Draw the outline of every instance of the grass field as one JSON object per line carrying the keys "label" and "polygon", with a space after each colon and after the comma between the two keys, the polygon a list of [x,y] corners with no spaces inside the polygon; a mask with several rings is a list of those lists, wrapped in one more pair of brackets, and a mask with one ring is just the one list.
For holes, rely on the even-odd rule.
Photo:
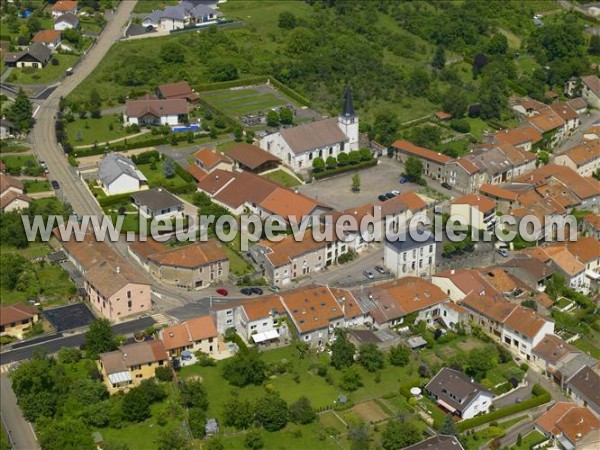
{"label": "grass field", "polygon": [[[116,139],[125,137],[129,134],[122,126],[120,119],[114,115],[107,115],[97,119],[92,118],[78,119],[66,124],[66,130],[70,143],[75,146],[85,145],[97,143],[100,144]],[[112,130],[109,128],[112,124]]]}
{"label": "grass field", "polygon": [[533,431],[528,434],[522,438],[521,445],[515,445],[509,448],[512,450],[528,450],[532,448],[532,446],[539,444],[548,439],[537,431]]}
{"label": "grass field", "polygon": [[41,69],[23,68],[14,68],[7,80],[8,82],[22,84],[42,84],[52,82],[60,78],[65,73],[66,69],[73,66],[75,62],[79,59],[79,55],[63,54],[55,54],[54,57],[60,64],[55,65],[51,62]]}
{"label": "grass field", "polygon": [[17,144],[3,144],[0,148],[0,154],[5,153],[20,153],[25,152],[29,150],[29,147]]}
{"label": "grass field", "polygon": [[6,166],[6,171],[9,173],[18,173],[22,171],[26,166],[39,166],[39,165],[36,159],[33,155],[6,155],[1,158],[4,162]]}
{"label": "grass field", "polygon": [[149,164],[143,164],[138,166],[138,169],[145,175],[148,180],[149,187],[163,187],[166,189],[178,187],[188,183],[176,173],[173,177],[167,179],[164,175],[164,161],[160,161],[156,163],[156,169],[152,169]]}
{"label": "grass field", "polygon": [[34,193],[44,192],[51,191],[52,189],[49,182],[44,180],[26,180],[22,183],[24,184],[25,192],[29,194]]}
{"label": "grass field", "polygon": [[[0,253],[17,253],[29,260],[43,257],[51,253],[52,249],[48,244],[40,242],[31,242],[27,248],[21,249],[5,246],[0,246]],[[35,200],[38,202],[40,200]]]}
{"label": "grass field", "polygon": [[286,172],[282,170],[276,170],[278,171],[271,172],[267,174],[263,175],[263,177],[279,184],[285,187],[289,188],[301,185],[300,181]]}
{"label": "grass field", "polygon": [[237,117],[252,113],[256,113],[280,106],[290,103],[285,97],[274,92],[267,92],[257,89],[237,89],[235,90],[220,90],[203,93],[202,97],[211,104],[223,111],[227,114],[232,116]]}
{"label": "grass field", "polygon": [[[46,263],[35,265],[37,281],[41,289],[41,295],[45,297],[44,306],[65,304],[68,298],[75,294],[75,285],[69,277],[68,273],[59,266],[51,265]],[[26,301],[30,296],[27,292],[23,291],[2,289],[0,293],[0,303],[3,305],[9,305],[14,303]]]}
{"label": "grass field", "polygon": [[242,276],[248,274],[252,272],[252,268],[250,264],[245,261],[239,254],[228,246],[225,246],[225,249],[229,258],[230,270],[234,275],[238,276]]}
{"label": "grass field", "polygon": [[147,13],[151,12],[156,9],[164,9],[165,6],[178,4],[178,0],[143,0],[138,2],[134,8],[133,13]]}
{"label": "grass field", "polygon": [[599,348],[591,342],[589,342],[585,337],[576,340],[573,344],[575,347],[581,350],[595,358],[600,360],[600,348]]}

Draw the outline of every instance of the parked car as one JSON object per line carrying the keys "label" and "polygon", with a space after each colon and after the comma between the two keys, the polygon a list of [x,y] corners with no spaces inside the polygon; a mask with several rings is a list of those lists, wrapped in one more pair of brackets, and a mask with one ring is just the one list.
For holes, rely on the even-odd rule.
{"label": "parked car", "polygon": [[395,196],[399,195],[400,193],[400,191],[396,190],[392,190],[391,193]]}
{"label": "parked car", "polygon": [[53,189],[57,190],[61,187],[60,186],[57,180],[52,180],[51,183]]}
{"label": "parked car", "polygon": [[368,278],[369,279],[373,279],[374,277],[374,275],[372,271],[368,270],[364,270],[363,272],[364,276]]}
{"label": "parked car", "polygon": [[451,190],[452,188],[452,187],[449,183],[445,182],[444,182],[440,184],[442,185],[441,186],[448,190]]}
{"label": "parked car", "polygon": [[388,198],[386,199],[391,199],[395,197],[395,194],[391,192],[389,192],[384,195]]}
{"label": "parked car", "polygon": [[263,290],[261,288],[257,287],[252,287],[251,290],[253,294],[261,295],[263,294]]}
{"label": "parked car", "polygon": [[499,248],[496,250],[498,254],[499,254],[503,257],[508,257],[509,255],[508,251],[506,249],[502,248]]}
{"label": "parked car", "polygon": [[378,196],[378,200],[383,202],[387,200],[389,198],[385,197],[387,196],[382,194]]}
{"label": "parked car", "polygon": [[248,296],[252,295],[253,293],[251,288],[246,287],[241,289],[240,292],[245,295]]}
{"label": "parked car", "polygon": [[381,274],[385,274],[386,273],[386,269],[380,265],[376,265],[375,268],[375,270]]}
{"label": "parked car", "polygon": [[404,183],[408,182],[408,178],[404,176],[400,178],[399,181],[400,184],[404,184]]}
{"label": "parked car", "polygon": [[228,296],[228,293],[227,289],[223,288],[218,288],[216,291],[219,295],[224,296]]}
{"label": "parked car", "polygon": [[280,288],[278,286],[274,285],[273,285],[268,288],[270,290],[268,291],[274,292],[276,293],[280,291]]}

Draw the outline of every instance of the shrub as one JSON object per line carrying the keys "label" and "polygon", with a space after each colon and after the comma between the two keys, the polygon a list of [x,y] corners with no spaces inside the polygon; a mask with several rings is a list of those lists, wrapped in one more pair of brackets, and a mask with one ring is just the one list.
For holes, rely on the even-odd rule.
{"label": "shrub", "polygon": [[468,121],[464,119],[452,119],[450,123],[450,127],[454,130],[460,133],[466,133],[470,132],[470,125]]}
{"label": "shrub", "polygon": [[173,373],[171,369],[168,367],[157,367],[155,370],[155,377],[161,381],[167,382],[172,381],[173,377]]}

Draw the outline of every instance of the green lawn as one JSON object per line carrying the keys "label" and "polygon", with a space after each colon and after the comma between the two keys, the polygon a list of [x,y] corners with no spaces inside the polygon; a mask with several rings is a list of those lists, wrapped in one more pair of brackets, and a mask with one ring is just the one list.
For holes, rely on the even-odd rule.
{"label": "green lawn", "polygon": [[6,430],[5,431],[3,423],[0,423],[0,450],[9,450],[12,448],[11,447]]}
{"label": "green lawn", "polygon": [[207,92],[202,94],[202,97],[211,104],[215,106],[229,115],[238,117],[243,115],[267,110],[276,107],[285,105],[294,101],[286,99],[282,94],[277,94],[273,92],[262,92],[257,89],[251,89],[231,90],[227,89]]}
{"label": "green lawn", "polygon": [[54,58],[60,63],[55,66],[52,62],[48,63],[45,67],[40,69],[26,68],[15,68],[9,76],[7,81],[12,83],[23,84],[38,84],[49,83],[59,79],[65,72],[67,68],[72,67],[79,58],[79,55],[63,54],[55,54]]}
{"label": "green lawn", "polygon": [[301,185],[300,181],[286,172],[282,170],[276,170],[278,171],[271,172],[263,176],[263,177],[275,182],[285,187],[289,188]]}
{"label": "green lawn", "polygon": [[183,178],[176,174],[172,178],[167,179],[164,174],[164,161],[160,161],[155,164],[156,169],[152,169],[150,164],[146,164],[138,165],[138,169],[146,176],[150,187],[163,187],[167,190],[188,184]]}
{"label": "green lawn", "polygon": [[22,169],[27,166],[39,166],[39,165],[36,159],[33,155],[6,155],[1,158],[4,162],[6,166],[6,171],[9,173],[16,173],[21,172]]}
{"label": "green lawn", "polygon": [[52,189],[49,182],[44,180],[26,180],[22,183],[24,184],[25,192],[29,194],[34,193],[51,191]]}
{"label": "green lawn", "polygon": [[226,152],[239,143],[234,140],[230,141],[228,141],[217,144],[216,149],[221,152]]}
{"label": "green lawn", "polygon": [[0,154],[5,153],[21,153],[30,150],[30,148],[26,146],[17,144],[4,144],[0,146]]}
{"label": "green lawn", "polygon": [[[115,115],[107,115],[97,119],[92,118],[78,119],[66,124],[66,130],[70,143],[76,147],[79,146],[93,144],[97,142],[99,145],[109,141],[125,137],[129,134],[122,126],[120,118]],[[112,124],[112,131],[110,128]]]}
{"label": "green lawn", "polygon": [[468,117],[467,120],[471,128],[470,132],[479,142],[483,136],[485,131],[489,131],[493,130],[485,121],[479,118],[472,118]]}
{"label": "green lawn", "polygon": [[447,143],[438,145],[433,149],[438,151],[449,155],[455,157],[461,156],[468,152],[468,147],[471,142],[467,139],[461,139],[453,141]]}
{"label": "green lawn", "polygon": [[174,5],[179,2],[176,0],[143,0],[138,2],[134,8],[133,13],[147,13],[151,12],[156,9],[164,9],[165,6],[170,5]]}
{"label": "green lawn", "polygon": [[510,446],[511,450],[529,450],[533,446],[543,442],[548,439],[538,431],[533,431],[528,434],[522,438],[521,445],[515,445],[511,447]]}
{"label": "green lawn", "polygon": [[0,253],[17,253],[26,258],[27,259],[34,259],[43,257],[49,254],[52,250],[50,246],[46,243],[38,242],[31,242],[27,248],[21,249],[5,246],[0,246]]}
{"label": "green lawn", "polygon": [[583,338],[578,339],[572,343],[575,347],[579,349],[597,359],[600,359],[600,348],[589,341],[585,337],[581,337]]}
{"label": "green lawn", "polygon": [[[44,296],[43,306],[55,306],[67,303],[68,298],[72,297],[76,291],[75,285],[69,277],[68,273],[59,266],[53,265],[46,263],[36,263],[35,268],[37,283],[40,288],[40,295]],[[0,289],[0,304],[7,305],[19,302],[27,301],[32,295],[25,291]]]}
{"label": "green lawn", "polygon": [[248,263],[235,251],[226,245],[225,247],[229,260],[230,268],[230,272],[237,276],[242,276],[248,274],[252,272],[252,266]]}
{"label": "green lawn", "polygon": [[515,61],[518,70],[520,74],[530,74],[537,68],[541,67],[535,60],[532,56],[525,54],[521,54]]}

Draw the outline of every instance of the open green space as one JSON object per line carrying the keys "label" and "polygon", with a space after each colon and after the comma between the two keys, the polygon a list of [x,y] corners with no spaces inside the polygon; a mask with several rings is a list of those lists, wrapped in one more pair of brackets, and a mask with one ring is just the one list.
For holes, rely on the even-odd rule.
{"label": "open green space", "polygon": [[512,450],[530,450],[534,446],[539,444],[547,440],[547,439],[544,435],[537,431],[533,431],[522,437],[521,445],[515,445],[509,448]]}
{"label": "open green space", "polygon": [[107,115],[97,119],[89,117],[84,119],[77,119],[72,122],[67,122],[66,129],[68,140],[75,147],[83,145],[87,145],[97,143],[100,145],[108,141],[125,137],[129,134],[122,125],[120,117],[113,115]]}
{"label": "open green space", "polygon": [[141,0],[143,1],[138,1],[133,11],[135,13],[149,13],[157,9],[163,9],[167,6],[171,5],[175,5],[179,2],[176,0]]}
{"label": "open green space", "polygon": [[0,154],[7,153],[21,153],[29,150],[31,149],[27,146],[16,144],[3,143],[0,147]]}
{"label": "open green space", "polygon": [[4,424],[0,422],[0,450],[10,450],[11,448],[7,432],[4,428]]}
{"label": "open green space", "polygon": [[1,158],[6,167],[6,171],[10,174],[21,175],[19,174],[37,176],[42,174],[43,170],[35,157],[31,154],[25,155],[14,155],[3,155]]}
{"label": "open green space", "polygon": [[285,187],[290,188],[301,185],[301,182],[293,176],[283,170],[280,169],[263,175],[263,177],[279,184]]}
{"label": "open green space", "polygon": [[57,80],[65,74],[66,69],[72,67],[79,58],[79,55],[67,54],[55,54],[54,59],[59,63],[56,65],[51,61],[44,67],[40,69],[30,68],[14,68],[7,80],[7,82],[19,84],[40,84],[49,83]]}
{"label": "open green space", "polygon": [[600,359],[600,348],[596,345],[585,337],[578,339],[572,343],[575,347],[597,359]]}
{"label": "open green space", "polygon": [[226,244],[225,248],[229,261],[230,268],[230,272],[237,276],[242,276],[248,274],[252,272],[252,266],[241,257],[238,253],[228,246]]}
{"label": "open green space", "polygon": [[138,165],[138,169],[145,175],[148,180],[149,187],[162,187],[166,189],[171,189],[183,186],[188,184],[180,175],[176,174],[170,178],[165,178],[164,168],[165,160],[157,161],[152,167],[152,164],[142,164]]}
{"label": "open green space", "polygon": [[45,180],[25,180],[23,182],[25,193],[29,194],[43,192],[51,191],[52,189],[49,182]]}
{"label": "open green space", "polygon": [[[24,248],[17,248],[5,245],[0,246],[0,254],[11,253],[19,254],[25,258],[30,260],[43,257],[49,254],[52,250],[50,246],[46,243],[40,242],[31,242],[28,247]],[[40,202],[37,199],[36,202]]]}
{"label": "open green space", "polygon": [[202,95],[203,98],[211,104],[223,111],[229,115],[238,117],[247,114],[263,111],[290,103],[274,93],[268,92],[263,92],[253,89],[243,89],[239,90],[225,90],[209,92]]}

